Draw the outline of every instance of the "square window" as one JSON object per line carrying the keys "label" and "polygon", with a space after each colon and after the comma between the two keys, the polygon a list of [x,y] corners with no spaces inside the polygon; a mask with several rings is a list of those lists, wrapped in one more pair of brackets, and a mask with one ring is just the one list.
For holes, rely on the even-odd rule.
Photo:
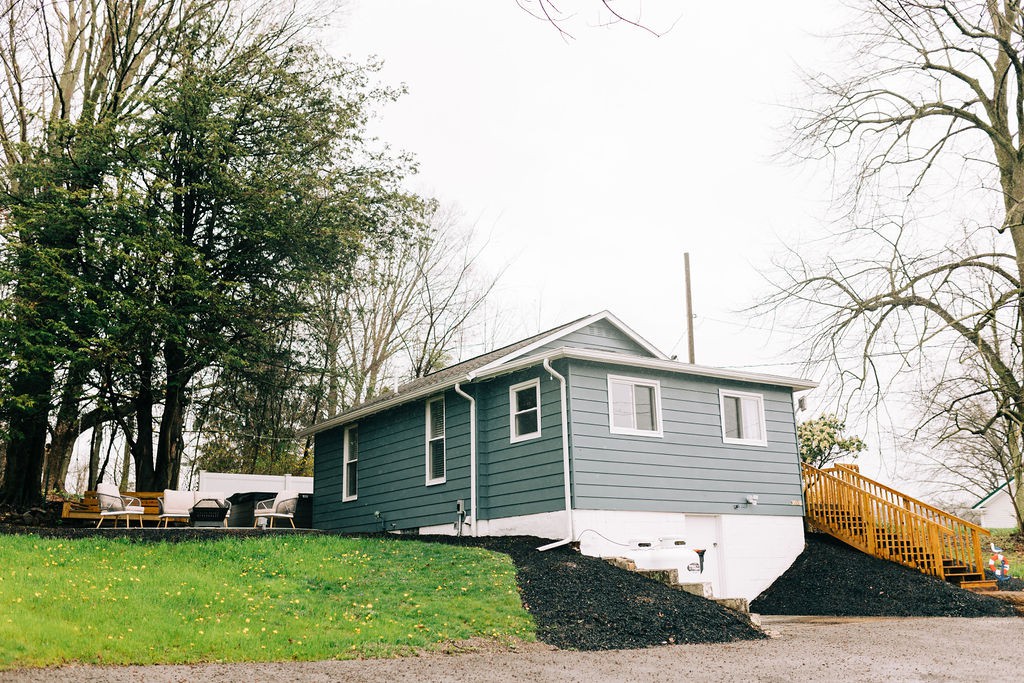
{"label": "square window", "polygon": [[662,436],[661,416],[660,383],[656,381],[608,375],[609,392],[610,432],[620,434],[628,434],[644,436]]}
{"label": "square window", "polygon": [[723,436],[723,442],[740,445],[748,445],[767,446],[766,429],[763,396],[759,394],[732,391],[720,390],[720,400]]}
{"label": "square window", "polygon": [[510,387],[510,441],[514,442],[536,438],[541,435],[540,416],[540,393],[539,378]]}

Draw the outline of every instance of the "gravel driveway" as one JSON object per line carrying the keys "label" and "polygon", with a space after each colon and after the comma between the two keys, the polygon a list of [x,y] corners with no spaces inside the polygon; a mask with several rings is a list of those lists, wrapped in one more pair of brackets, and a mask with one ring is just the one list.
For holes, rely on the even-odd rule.
{"label": "gravel driveway", "polygon": [[258,681],[265,683],[356,681],[414,681],[463,683],[504,680],[606,682],[630,680],[659,681],[717,681],[742,679],[762,681],[827,680],[858,681],[942,681],[1014,680],[1020,663],[1018,644],[1024,641],[1024,618],[972,618],[778,617],[764,617],[764,627],[775,635],[773,639],[720,644],[668,646],[642,650],[591,652],[558,651],[544,645],[528,645],[517,652],[487,651],[454,655],[431,655],[405,659],[332,662],[141,667],[73,667],[0,673],[0,681],[22,682],[109,681],[113,682]]}

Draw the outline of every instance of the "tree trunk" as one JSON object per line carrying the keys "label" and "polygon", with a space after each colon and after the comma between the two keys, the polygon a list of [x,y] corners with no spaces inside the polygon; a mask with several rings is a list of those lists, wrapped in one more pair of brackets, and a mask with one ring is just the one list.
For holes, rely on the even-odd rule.
{"label": "tree trunk", "polygon": [[88,478],[86,490],[92,491],[96,490],[97,479],[99,468],[99,461],[102,445],[104,433],[104,428],[102,422],[93,428],[90,447],[90,454],[88,468]]}
{"label": "tree trunk", "polygon": [[12,409],[9,421],[9,435],[3,478],[3,484],[0,488],[0,503],[19,506],[39,504],[43,501],[42,479],[53,376],[52,367],[44,370],[28,371],[19,369],[11,382],[12,392],[15,396],[27,396],[33,399],[31,405]]}
{"label": "tree trunk", "polygon": [[176,487],[177,482],[172,480],[172,473],[176,476],[180,469],[183,441],[184,412],[187,402],[186,389],[189,377],[185,367],[185,357],[178,345],[172,341],[167,341],[164,356],[167,378],[164,396],[163,409],[157,443],[156,462],[153,484],[157,488],[143,489],[149,491],[156,491]]}
{"label": "tree trunk", "polygon": [[[130,447],[126,441],[122,459],[122,466],[120,476],[119,490],[124,491],[129,490],[129,479],[131,456]],[[136,490],[140,490],[137,487]]]}
{"label": "tree trunk", "polygon": [[163,490],[163,486],[158,489],[153,488],[155,481],[153,458],[153,397],[152,384],[153,366],[152,357],[147,354],[142,360],[140,371],[140,385],[138,394],[135,398],[136,427],[134,440],[128,433],[126,435],[136,470],[136,491],[146,491]]}

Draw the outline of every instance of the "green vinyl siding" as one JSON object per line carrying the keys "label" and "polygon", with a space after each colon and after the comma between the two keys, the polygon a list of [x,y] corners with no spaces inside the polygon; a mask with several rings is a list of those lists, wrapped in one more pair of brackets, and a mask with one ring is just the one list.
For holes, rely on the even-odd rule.
{"label": "green vinyl siding", "polygon": [[[801,515],[801,486],[791,389],[785,388],[575,361],[569,365],[574,507],[580,509],[633,510],[710,514]],[[612,434],[609,429],[608,374],[660,382],[663,436]],[[768,447],[723,444],[718,389],[728,389],[763,394]],[[758,506],[744,505],[747,495],[758,495]]]}
{"label": "green vinyl siding", "polygon": [[[480,478],[480,519],[495,519],[564,509],[560,395],[560,384],[539,366],[529,370],[500,377],[476,385],[478,398],[479,424],[478,439]],[[540,377],[540,415],[541,433],[539,437],[511,443],[509,387]]]}
{"label": "green vinyl siding", "polygon": [[[358,420],[358,499],[342,503],[343,443],[344,425],[316,434],[314,473],[315,478],[314,527],[323,529],[362,532],[405,530],[456,522],[456,501],[461,499],[468,508],[470,499],[470,477],[469,402],[452,391],[444,393],[445,411],[445,483],[426,486],[426,400],[416,401]],[[383,524],[373,515],[378,511],[382,514]]]}

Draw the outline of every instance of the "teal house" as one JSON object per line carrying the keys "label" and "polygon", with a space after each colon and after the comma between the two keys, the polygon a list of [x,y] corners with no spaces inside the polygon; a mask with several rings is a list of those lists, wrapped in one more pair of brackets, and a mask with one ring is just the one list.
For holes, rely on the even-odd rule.
{"label": "teal house", "polygon": [[578,543],[582,552],[595,556],[629,555],[666,562],[682,547],[704,550],[700,580],[715,597],[755,597],[786,569],[803,549],[802,497],[793,394],[816,386],[806,380],[693,365],[670,359],[609,312],[602,311],[407,383],[396,391],[353,408],[307,430],[315,436],[313,524],[315,528],[344,531],[484,535],[531,535],[564,543]]}

